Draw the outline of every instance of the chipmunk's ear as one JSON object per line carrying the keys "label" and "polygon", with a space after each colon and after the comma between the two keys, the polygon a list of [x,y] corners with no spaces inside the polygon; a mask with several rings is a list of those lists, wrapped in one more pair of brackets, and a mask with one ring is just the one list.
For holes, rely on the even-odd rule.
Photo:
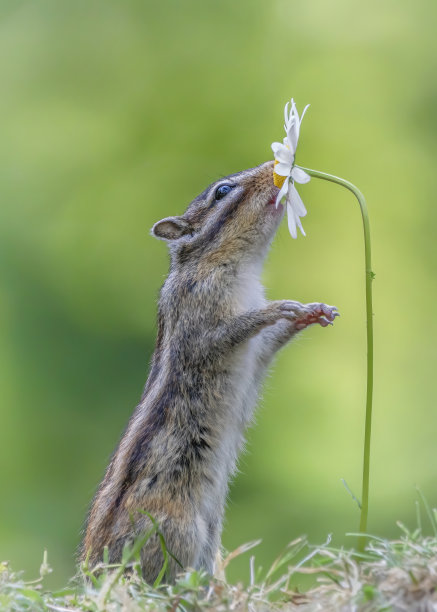
{"label": "chipmunk's ear", "polygon": [[169,241],[176,240],[187,234],[192,233],[192,229],[189,223],[182,217],[168,217],[157,222],[153,227],[151,231],[152,235],[160,239]]}

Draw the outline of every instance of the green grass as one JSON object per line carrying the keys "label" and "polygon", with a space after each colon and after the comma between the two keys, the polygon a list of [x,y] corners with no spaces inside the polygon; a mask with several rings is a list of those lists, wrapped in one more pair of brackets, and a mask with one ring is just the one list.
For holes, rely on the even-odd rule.
{"label": "green grass", "polygon": [[[135,612],[154,610],[186,611],[209,610],[239,610],[262,611],[266,610],[333,611],[434,610],[437,605],[437,535],[423,536],[419,519],[419,527],[412,532],[399,522],[400,537],[393,541],[369,535],[364,553],[330,547],[329,542],[317,547],[310,546],[305,538],[295,539],[267,571],[257,570],[254,555],[248,558],[248,585],[230,584],[224,577],[225,570],[235,557],[252,550],[259,542],[246,544],[224,558],[221,579],[212,578],[202,572],[190,571],[182,573],[174,587],[159,583],[152,587],[143,581],[139,573],[138,546],[125,551],[123,563],[115,566],[104,563],[91,572],[85,565],[65,589],[53,593],[44,589],[44,580],[51,571],[45,553],[38,580],[27,582],[5,562],[0,565],[0,610],[19,612],[27,610],[36,611],[118,611]],[[301,575],[311,575],[314,584],[305,592],[300,592],[294,585]],[[435,511],[430,516],[434,528]]]}

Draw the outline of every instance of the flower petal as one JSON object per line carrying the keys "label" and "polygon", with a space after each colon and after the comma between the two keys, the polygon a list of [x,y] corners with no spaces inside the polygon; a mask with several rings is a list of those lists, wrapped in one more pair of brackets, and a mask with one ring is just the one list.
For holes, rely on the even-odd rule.
{"label": "flower petal", "polygon": [[300,219],[299,216],[297,216],[296,221],[299,228],[303,236],[306,236],[306,234],[304,230]]}
{"label": "flower petal", "polygon": [[282,199],[288,194],[290,184],[289,179],[285,180],[283,185],[280,190],[277,196],[275,204],[276,208],[277,208]]}
{"label": "flower petal", "polygon": [[301,184],[303,184],[308,183],[311,179],[311,177],[302,169],[300,167],[294,166],[291,172],[291,176],[293,180]]}
{"label": "flower petal", "polygon": [[300,118],[295,104],[292,98],[292,107],[290,113],[290,120],[286,127],[287,137],[290,143],[291,149],[295,154],[300,134],[300,129],[303,118],[309,106],[308,104],[304,109]]}
{"label": "flower petal", "polygon": [[291,150],[293,154],[295,154],[297,146],[299,133],[298,130],[298,124],[295,120],[293,122],[288,125],[290,126],[287,126],[287,139],[289,144],[290,150]]}
{"label": "flower petal", "polygon": [[299,217],[304,217],[308,213],[299,194],[296,188],[292,182],[289,190],[289,200],[291,205],[296,212]]}
{"label": "flower petal", "polygon": [[279,149],[284,147],[285,145],[281,143],[277,142],[273,142],[271,146],[273,152],[276,156],[276,153]]}
{"label": "flower petal", "polygon": [[290,203],[287,203],[287,209],[288,225],[289,231],[292,237],[295,239],[297,238],[296,219],[294,211]]}
{"label": "flower petal", "polygon": [[284,120],[285,124],[287,124],[289,120],[288,115],[288,107],[289,103],[288,100],[284,108]]}
{"label": "flower petal", "polygon": [[274,169],[275,173],[281,176],[287,176],[290,174],[291,170],[291,164],[289,163],[283,162],[279,162],[275,165]]}
{"label": "flower petal", "polygon": [[307,110],[310,106],[310,104],[307,104],[304,108],[301,115],[300,119],[300,123],[302,123],[303,118]]}
{"label": "flower petal", "polygon": [[277,147],[275,154],[275,159],[276,161],[289,164],[291,169],[291,167],[294,161],[294,157],[289,149],[283,145],[279,146],[281,147]]}

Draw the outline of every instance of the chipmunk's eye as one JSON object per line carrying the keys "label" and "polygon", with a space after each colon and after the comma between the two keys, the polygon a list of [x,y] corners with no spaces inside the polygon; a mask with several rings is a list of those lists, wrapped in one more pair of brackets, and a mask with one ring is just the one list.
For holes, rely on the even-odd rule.
{"label": "chipmunk's eye", "polygon": [[225,184],[218,187],[215,193],[215,200],[219,200],[226,196],[232,189],[233,188],[231,185]]}

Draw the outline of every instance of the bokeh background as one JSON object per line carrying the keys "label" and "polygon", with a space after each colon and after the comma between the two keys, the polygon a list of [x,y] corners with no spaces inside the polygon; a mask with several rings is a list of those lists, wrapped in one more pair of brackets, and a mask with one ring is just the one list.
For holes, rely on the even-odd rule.
{"label": "bokeh background", "polygon": [[[437,503],[436,478],[436,204],[436,3],[432,0],[331,0],[237,0],[90,1],[86,0],[2,0],[0,7],[0,466],[0,557],[34,577],[46,547],[54,569],[53,584],[62,585],[74,571],[74,553],[89,502],[129,416],[140,397],[154,344],[156,297],[169,265],[165,246],[148,235],[149,229],[158,218],[179,212],[214,179],[271,159],[270,143],[282,137],[283,103],[293,95],[300,109],[311,102],[302,130],[297,162],[348,178],[359,186],[369,200],[375,277],[375,391],[369,531],[386,536],[397,534],[396,519],[415,526],[415,486],[420,485],[431,504]],[[305,532],[315,544],[332,532],[334,544],[353,543],[344,533],[358,529],[358,509],[339,479],[360,495],[365,394],[365,332],[363,246],[360,212],[352,195],[336,186],[315,180],[299,189],[309,212],[304,224],[308,237],[291,240],[284,223],[273,246],[264,277],[269,297],[334,303],[343,314],[332,329],[311,328],[281,353],[269,379],[238,475],[231,489],[223,540],[228,550],[255,538],[263,538],[255,556],[264,567],[294,538]],[[235,562],[230,577],[248,580],[248,556]]]}

